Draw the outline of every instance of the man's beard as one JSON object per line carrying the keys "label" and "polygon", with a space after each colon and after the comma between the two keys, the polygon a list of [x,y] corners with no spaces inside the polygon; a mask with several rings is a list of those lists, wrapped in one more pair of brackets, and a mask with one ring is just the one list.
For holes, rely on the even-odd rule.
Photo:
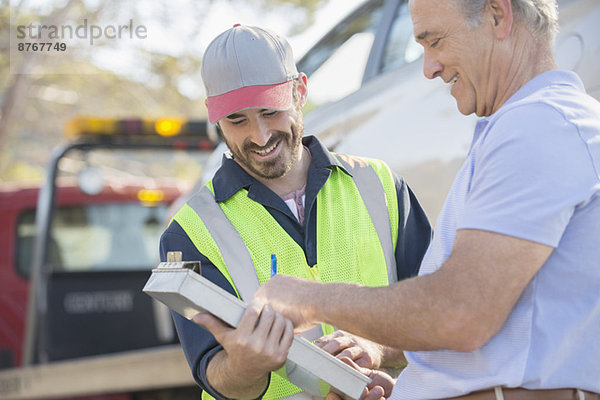
{"label": "man's beard", "polygon": [[[299,112],[298,123],[291,126],[291,134],[279,131],[275,131],[265,146],[258,146],[248,140],[243,143],[241,151],[233,146],[223,137],[235,159],[243,168],[264,179],[275,179],[283,176],[288,173],[292,166],[297,160],[304,130],[304,123],[302,114]],[[246,156],[256,151],[264,150],[279,142],[280,148],[278,156],[272,159],[260,161],[255,158]],[[285,160],[286,156],[290,158]],[[283,148],[284,145],[287,149]]]}

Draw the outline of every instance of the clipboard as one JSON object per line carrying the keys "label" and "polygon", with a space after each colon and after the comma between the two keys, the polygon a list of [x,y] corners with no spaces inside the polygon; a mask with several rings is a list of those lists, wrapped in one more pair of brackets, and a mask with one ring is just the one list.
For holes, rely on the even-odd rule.
{"label": "clipboard", "polygon": [[[246,303],[226,291],[200,275],[200,262],[191,262],[172,261],[160,263],[154,270],[142,291],[166,305],[171,309],[190,320],[199,312],[209,312],[233,327],[237,326],[246,308]],[[300,336],[295,335],[284,367],[275,372],[280,374],[312,396],[324,397],[331,389],[356,400],[360,398],[370,379],[341,361]]]}

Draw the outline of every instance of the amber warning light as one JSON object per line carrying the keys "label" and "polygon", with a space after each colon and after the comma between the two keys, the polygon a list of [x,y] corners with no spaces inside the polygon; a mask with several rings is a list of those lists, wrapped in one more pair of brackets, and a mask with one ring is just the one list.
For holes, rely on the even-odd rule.
{"label": "amber warning light", "polygon": [[137,197],[140,202],[145,205],[154,205],[163,201],[164,199],[164,193],[162,190],[154,189],[142,189],[137,192]]}
{"label": "amber warning light", "polygon": [[65,136],[72,140],[84,137],[143,138],[181,138],[185,137],[201,139],[207,139],[217,142],[219,138],[209,138],[207,126],[207,122],[202,120],[190,120],[179,117],[173,117],[153,119],[139,119],[135,118],[127,119],[99,118],[93,117],[78,117],[71,120],[66,124],[65,131]]}
{"label": "amber warning light", "polygon": [[177,135],[180,133],[181,129],[185,122],[184,120],[172,119],[160,119],[155,122],[155,130],[159,135],[168,137]]}

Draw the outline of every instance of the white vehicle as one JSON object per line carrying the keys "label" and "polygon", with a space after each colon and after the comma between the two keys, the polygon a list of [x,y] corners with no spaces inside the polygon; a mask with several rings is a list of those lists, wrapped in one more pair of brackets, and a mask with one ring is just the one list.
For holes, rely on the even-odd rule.
{"label": "white vehicle", "polygon": [[[468,150],[477,117],[460,115],[448,86],[439,79],[429,80],[423,76],[423,49],[414,39],[407,0],[370,0],[360,6],[323,36],[298,62],[298,70],[308,75],[309,103],[305,111],[305,133],[317,135],[333,151],[383,159],[407,181],[419,199],[432,223],[436,219],[452,181]],[[600,2],[596,0],[558,0],[560,31],[556,40],[555,53],[559,68],[573,70],[582,78],[588,93],[600,100]],[[222,145],[211,158],[213,165],[207,164],[205,181],[211,178],[221,161]]]}

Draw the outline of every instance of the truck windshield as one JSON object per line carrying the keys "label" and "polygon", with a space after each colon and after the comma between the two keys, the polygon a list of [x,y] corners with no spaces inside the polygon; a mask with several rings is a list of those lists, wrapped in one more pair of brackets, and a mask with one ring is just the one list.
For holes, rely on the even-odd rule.
{"label": "truck windshield", "polygon": [[[49,257],[52,271],[74,271],[140,269],[150,269],[158,263],[158,245],[167,209],[167,205],[145,206],[139,203],[108,203],[81,206],[63,207],[56,210],[53,220],[49,248]],[[31,270],[35,231],[35,210],[27,210],[20,215],[17,228],[17,256],[16,269],[21,276],[28,277]]]}

